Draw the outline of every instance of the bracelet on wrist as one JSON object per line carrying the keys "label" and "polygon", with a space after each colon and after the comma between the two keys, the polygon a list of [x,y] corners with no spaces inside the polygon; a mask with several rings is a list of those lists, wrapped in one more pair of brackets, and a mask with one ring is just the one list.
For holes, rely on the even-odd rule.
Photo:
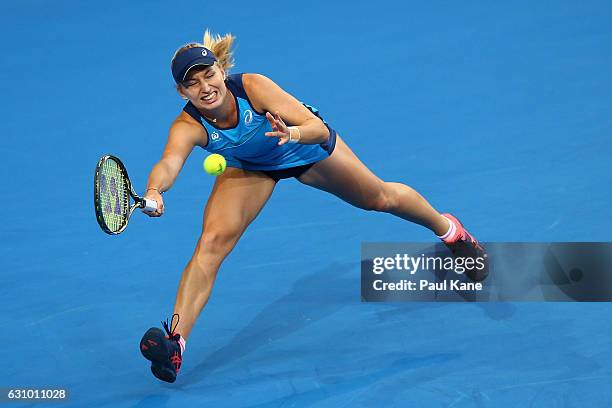
{"label": "bracelet on wrist", "polygon": [[[288,143],[293,143],[291,144],[298,143],[301,138],[301,132],[298,126],[290,126],[288,127],[289,133],[289,138]],[[293,138],[293,134],[295,130],[297,133],[297,138]]]}

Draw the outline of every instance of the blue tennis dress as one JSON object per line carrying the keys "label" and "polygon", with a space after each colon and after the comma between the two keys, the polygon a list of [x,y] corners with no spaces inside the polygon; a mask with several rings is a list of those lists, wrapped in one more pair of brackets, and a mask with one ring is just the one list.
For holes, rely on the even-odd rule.
{"label": "blue tennis dress", "polygon": [[[190,101],[186,104],[183,110],[205,127],[208,137],[208,144],[203,148],[212,153],[217,153],[224,156],[229,167],[241,168],[247,170],[257,170],[261,171],[286,169],[318,162],[331,154],[335,146],[336,132],[324,122],[330,132],[330,137],[328,141],[322,144],[288,144],[278,145],[278,138],[265,136],[266,132],[272,131],[271,125],[266,118],[264,112],[259,112],[254,109],[244,89],[242,82],[242,74],[229,75],[225,83],[236,101],[238,120],[235,127],[227,128],[219,128],[202,116],[195,106]],[[320,117],[317,109],[308,105],[304,105],[317,116]]]}

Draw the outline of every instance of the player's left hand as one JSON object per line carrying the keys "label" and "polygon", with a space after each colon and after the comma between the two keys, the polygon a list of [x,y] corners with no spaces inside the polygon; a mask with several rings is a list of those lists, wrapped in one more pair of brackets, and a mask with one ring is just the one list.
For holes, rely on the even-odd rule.
{"label": "player's left hand", "polygon": [[290,138],[290,132],[287,126],[284,122],[280,116],[278,110],[273,116],[270,112],[266,112],[266,117],[270,124],[273,130],[272,132],[266,132],[264,136],[273,137],[279,138],[278,145],[282,145],[288,142]]}

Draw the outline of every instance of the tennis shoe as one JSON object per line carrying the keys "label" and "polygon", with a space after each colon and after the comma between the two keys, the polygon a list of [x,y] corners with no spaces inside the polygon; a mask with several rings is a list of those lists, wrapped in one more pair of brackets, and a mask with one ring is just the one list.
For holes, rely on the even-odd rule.
{"label": "tennis shoe", "polygon": [[[465,274],[473,281],[480,282],[486,279],[489,273],[489,265],[485,248],[479,243],[475,237],[470,234],[456,217],[448,213],[441,214],[455,224],[457,231],[450,240],[443,240],[444,244],[449,248],[455,258],[471,258],[475,260],[479,257],[483,259],[482,263],[478,263],[473,267],[465,267]],[[477,267],[484,264],[484,267],[480,268]]]}
{"label": "tennis shoe", "polygon": [[179,341],[181,337],[179,333],[174,333],[174,329],[171,330],[172,321],[177,314],[174,314],[169,325],[167,321],[162,323],[165,333],[158,328],[154,327],[149,329],[144,335],[140,343],[140,349],[143,356],[147,359],[151,361],[151,372],[160,380],[171,383],[175,382],[177,376],[180,370],[182,362],[182,355]]}

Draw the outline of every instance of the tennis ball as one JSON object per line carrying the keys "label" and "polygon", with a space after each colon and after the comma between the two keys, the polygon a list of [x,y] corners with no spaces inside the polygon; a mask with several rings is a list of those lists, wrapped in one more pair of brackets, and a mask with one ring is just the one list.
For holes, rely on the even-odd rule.
{"label": "tennis ball", "polygon": [[225,171],[226,167],[226,160],[222,155],[218,154],[212,154],[207,156],[203,163],[203,167],[206,173],[217,176],[221,174]]}

